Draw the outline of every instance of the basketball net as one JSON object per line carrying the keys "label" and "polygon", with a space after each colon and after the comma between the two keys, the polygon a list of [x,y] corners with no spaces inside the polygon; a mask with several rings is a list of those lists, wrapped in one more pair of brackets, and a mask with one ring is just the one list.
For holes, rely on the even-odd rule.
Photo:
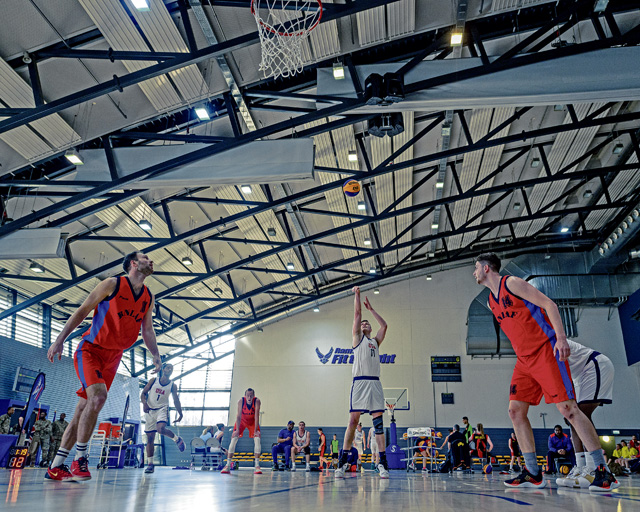
{"label": "basketball net", "polygon": [[322,5],[321,0],[251,0],[251,11],[255,18],[257,25],[260,39],[262,60],[259,68],[265,78],[291,77],[302,71],[304,62],[303,46],[310,33],[320,22],[322,15]]}

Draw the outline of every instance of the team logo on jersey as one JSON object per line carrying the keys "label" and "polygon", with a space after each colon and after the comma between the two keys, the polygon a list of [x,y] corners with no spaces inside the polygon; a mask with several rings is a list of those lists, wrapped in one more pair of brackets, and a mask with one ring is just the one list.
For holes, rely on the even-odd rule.
{"label": "team logo on jersey", "polygon": [[[315,351],[321,363],[326,364],[331,359],[330,364],[334,365],[341,364],[353,364],[354,358],[353,349],[335,348],[331,347],[328,353],[324,354],[316,347]],[[379,354],[380,364],[394,364],[395,362],[396,354]],[[369,346],[370,350],[375,350],[376,347]]]}
{"label": "team logo on jersey", "polygon": [[502,305],[505,309],[509,308],[513,306],[513,303],[510,297],[507,294],[507,296],[502,298]]}
{"label": "team logo on jersey", "polygon": [[130,300],[126,297],[121,295],[119,296],[118,297],[118,298],[126,301]]}

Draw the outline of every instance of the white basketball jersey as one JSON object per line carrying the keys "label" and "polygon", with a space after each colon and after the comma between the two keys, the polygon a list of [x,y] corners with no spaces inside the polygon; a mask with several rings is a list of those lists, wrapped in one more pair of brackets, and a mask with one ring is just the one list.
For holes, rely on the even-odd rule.
{"label": "white basketball jersey", "polygon": [[379,355],[377,340],[368,338],[363,334],[362,338],[358,346],[353,349],[354,359],[352,370],[352,377],[359,377],[364,376],[371,377],[380,377],[380,362]]}
{"label": "white basketball jersey", "polygon": [[169,396],[171,392],[172,384],[171,379],[168,384],[164,385],[160,385],[160,379],[156,378],[148,393],[147,402],[151,409],[157,409],[168,405],[169,401]]}
{"label": "white basketball jersey", "polygon": [[577,379],[582,372],[588,361],[590,356],[594,351],[594,350],[567,338],[567,342],[570,348],[570,355],[568,359],[571,374],[573,379]]}
{"label": "white basketball jersey", "polygon": [[359,431],[357,430],[355,431],[354,442],[358,444],[362,444],[364,439],[364,431]]}

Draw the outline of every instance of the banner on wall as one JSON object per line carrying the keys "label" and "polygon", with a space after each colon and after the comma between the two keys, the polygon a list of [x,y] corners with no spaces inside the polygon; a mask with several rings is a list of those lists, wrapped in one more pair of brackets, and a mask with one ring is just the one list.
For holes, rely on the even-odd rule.
{"label": "banner on wall", "polygon": [[[337,348],[331,347],[329,351],[324,355],[316,346],[316,354],[320,362],[323,364],[329,363],[333,365],[344,364],[352,364],[354,356],[353,355],[353,348]],[[380,364],[394,364],[395,362],[396,354],[380,354]]]}

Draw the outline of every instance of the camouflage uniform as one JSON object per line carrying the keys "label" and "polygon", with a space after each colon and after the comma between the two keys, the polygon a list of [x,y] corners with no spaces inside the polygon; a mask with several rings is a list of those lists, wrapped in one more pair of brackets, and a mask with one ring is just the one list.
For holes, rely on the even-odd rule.
{"label": "camouflage uniform", "polygon": [[59,420],[54,421],[52,425],[51,446],[50,446],[47,458],[48,461],[53,461],[54,458],[60,446],[63,435],[66,429],[69,424],[67,421],[58,419]]}
{"label": "camouflage uniform", "polygon": [[50,421],[46,419],[40,419],[36,421],[34,426],[35,430],[30,447],[31,465],[35,464],[38,447],[41,446],[42,450],[42,460],[48,455],[50,440],[52,429],[52,425]]}
{"label": "camouflage uniform", "polygon": [[10,426],[11,418],[12,417],[7,414],[3,414],[5,415],[0,416],[0,434],[9,434],[10,432]]}

